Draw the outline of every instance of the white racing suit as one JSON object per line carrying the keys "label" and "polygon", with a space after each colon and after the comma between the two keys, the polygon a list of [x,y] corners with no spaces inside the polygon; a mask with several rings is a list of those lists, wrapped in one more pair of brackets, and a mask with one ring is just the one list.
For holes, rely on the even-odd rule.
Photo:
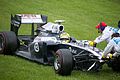
{"label": "white racing suit", "polygon": [[94,41],[95,43],[99,43],[103,41],[107,41],[107,44],[111,39],[111,35],[114,33],[119,33],[119,29],[107,26],[104,30],[103,29],[102,35],[98,36]]}
{"label": "white racing suit", "polygon": [[117,56],[120,55],[120,37],[113,37],[115,38],[111,39],[105,48],[103,52],[103,54],[106,58],[108,53],[109,54],[113,49],[115,52],[113,55],[113,56]]}

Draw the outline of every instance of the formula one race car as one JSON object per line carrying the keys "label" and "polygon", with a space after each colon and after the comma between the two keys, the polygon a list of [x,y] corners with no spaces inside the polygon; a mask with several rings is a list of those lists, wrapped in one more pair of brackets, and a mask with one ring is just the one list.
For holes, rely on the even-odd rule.
{"label": "formula one race car", "polygon": [[[57,74],[64,75],[69,75],[73,69],[76,69],[84,71],[96,71],[100,70],[102,66],[101,63],[105,62],[102,59],[101,61],[102,54],[102,50],[99,49],[95,47],[92,47],[88,45],[89,41],[87,40],[77,40],[74,38],[70,37],[70,39],[69,43],[63,43],[61,38],[60,37],[61,34],[64,33],[64,26],[60,23],[64,21],[62,20],[57,20],[55,23],[47,22],[47,16],[43,15],[35,14],[16,14],[15,16],[11,15],[11,29],[10,31],[6,31],[0,32],[0,53],[7,54],[12,54],[23,57],[30,60],[38,62],[43,64],[50,65],[54,65],[54,69]],[[32,24],[31,30],[31,34],[30,35],[26,34],[23,35],[19,35],[19,29],[21,28],[21,24]],[[38,24],[37,25],[35,28],[34,24]]]}

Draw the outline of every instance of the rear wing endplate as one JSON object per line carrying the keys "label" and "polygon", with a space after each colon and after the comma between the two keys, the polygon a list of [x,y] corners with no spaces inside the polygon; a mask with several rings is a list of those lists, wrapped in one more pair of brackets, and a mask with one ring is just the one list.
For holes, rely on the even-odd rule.
{"label": "rear wing endplate", "polygon": [[18,30],[21,24],[33,24],[31,25],[35,24],[39,24],[42,25],[47,23],[47,16],[39,14],[18,14],[14,15],[11,15],[11,31],[13,31],[17,34],[18,34]]}

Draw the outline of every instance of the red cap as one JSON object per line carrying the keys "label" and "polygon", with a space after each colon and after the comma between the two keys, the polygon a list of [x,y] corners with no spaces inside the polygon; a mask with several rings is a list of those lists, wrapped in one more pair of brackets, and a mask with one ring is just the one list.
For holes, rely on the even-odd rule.
{"label": "red cap", "polygon": [[102,26],[102,27],[106,27],[108,25],[104,22],[102,22],[95,27],[98,29]]}

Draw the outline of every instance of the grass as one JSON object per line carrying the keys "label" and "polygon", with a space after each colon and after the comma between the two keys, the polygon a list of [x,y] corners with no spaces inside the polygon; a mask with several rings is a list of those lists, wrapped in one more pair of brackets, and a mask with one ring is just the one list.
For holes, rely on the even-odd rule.
{"label": "grass", "polygon": [[113,72],[111,69],[107,68],[106,64],[100,72],[92,73],[94,72],[88,72],[76,71],[74,70],[70,76],[60,76],[56,74],[55,73],[52,66],[44,66],[37,63],[36,63],[23,59],[20,58],[15,56],[1,55],[0,56],[0,80],[17,80],[15,79],[20,80],[80,80],[78,79],[83,80],[119,80],[120,76],[120,74],[118,73]]}
{"label": "grass", "polygon": [[[120,7],[119,5],[120,1],[118,0],[23,0],[25,1],[19,0],[0,0],[0,31],[8,31],[10,28],[10,15],[13,14],[18,14],[22,13],[27,14],[31,13],[35,14],[43,14],[48,16],[48,21],[52,22],[57,19],[64,19],[65,21],[66,22],[62,24],[65,26],[65,31],[67,31],[70,35],[76,37],[74,38],[81,39],[94,40],[96,36],[98,36],[97,32],[95,28],[95,27],[99,22],[104,21],[109,25],[112,26],[117,27],[117,23],[119,19],[120,21]],[[73,71],[71,75],[72,76],[60,76],[55,74],[53,68],[49,66],[45,66],[32,62],[19,58],[20,57],[5,55],[7,56],[1,55],[0,56],[0,80],[40,80],[80,80],[119,80],[120,73],[116,73],[114,72],[106,66],[104,66],[101,72],[95,73],[83,72],[77,71]],[[103,43],[101,43],[97,46],[103,50],[106,44],[105,42]],[[22,33],[28,32],[29,31],[26,27],[26,30],[22,31]]]}

